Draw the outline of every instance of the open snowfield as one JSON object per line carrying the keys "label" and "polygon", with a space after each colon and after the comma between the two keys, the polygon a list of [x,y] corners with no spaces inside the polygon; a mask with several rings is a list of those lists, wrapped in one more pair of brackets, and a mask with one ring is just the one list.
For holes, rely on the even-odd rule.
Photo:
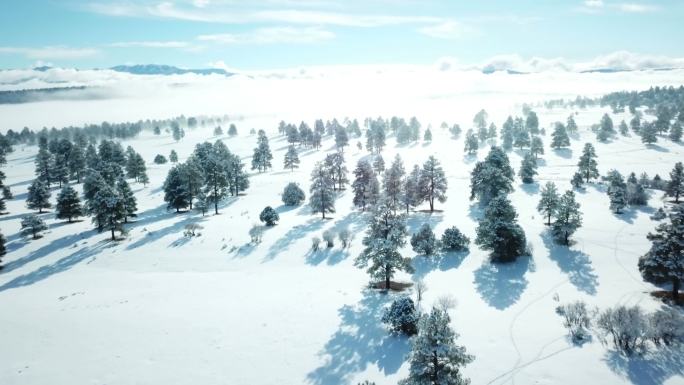
{"label": "open snowfield", "polygon": [[[278,121],[313,123],[313,119],[417,116],[424,128],[432,123],[433,143],[399,146],[391,136],[382,155],[387,165],[399,153],[408,169],[433,155],[442,162],[448,178],[447,200],[434,215],[418,210],[408,216],[410,234],[427,221],[438,234],[455,225],[473,240],[481,209],[469,199],[469,174],[476,161],[485,158],[489,147],[470,158],[463,153],[463,135],[457,140],[439,126],[442,120],[470,128],[473,115],[483,107],[499,128],[508,114],[520,114],[520,103],[579,95],[593,96],[613,91],[645,89],[652,85],[684,84],[684,70],[603,74],[552,73],[517,75],[403,69],[348,71],[339,68],[327,77],[315,71],[216,78],[116,79],[106,86],[119,90],[114,98],[94,101],[58,101],[0,106],[1,130],[102,122],[227,113],[238,128],[238,137],[213,137],[213,127],[197,127],[176,143],[167,132],[158,137],[147,131],[127,142],[146,159],[150,185],[132,184],[138,201],[138,218],[127,226],[128,236],[117,242],[94,230],[89,217],[71,225],[55,219],[52,212],[41,214],[50,227],[39,240],[24,240],[19,234],[21,217],[25,212],[26,188],[34,178],[35,146],[17,146],[3,169],[15,198],[7,203],[9,214],[0,217],[0,226],[9,243],[0,280],[0,385],[85,384],[239,384],[262,385],[302,384],[323,385],[354,384],[367,378],[381,385],[395,384],[408,373],[409,340],[389,335],[379,318],[394,296],[367,290],[368,275],[352,263],[361,250],[367,215],[353,208],[350,189],[339,194],[331,220],[312,214],[308,206],[284,207],[279,196],[287,182],[297,181],[308,195],[310,171],[334,146],[333,138],[325,137],[321,151],[301,150],[299,170],[283,170],[282,162],[288,143],[276,130]],[[663,350],[626,359],[595,339],[579,347],[571,343],[554,307],[579,298],[600,309],[619,304],[639,304],[649,311],[662,306],[647,293],[655,288],[641,279],[636,262],[650,247],[645,235],[657,225],[648,217],[664,203],[660,192],[653,192],[648,207],[612,215],[604,188],[594,183],[576,195],[585,219],[569,249],[553,243],[536,208],[541,183],[553,180],[562,192],[569,188],[584,142],[597,142],[589,128],[609,109],[580,110],[576,118],[581,133],[568,150],[552,151],[548,134],[536,183],[523,186],[518,177],[511,198],[534,254],[509,265],[490,265],[485,252],[472,245],[469,254],[447,254],[442,259],[417,257],[408,245],[402,253],[412,257],[416,273],[397,277],[404,282],[423,277],[427,285],[423,308],[448,294],[457,301],[450,313],[459,340],[476,359],[463,372],[475,384],[684,384],[684,352]],[[219,215],[167,211],[161,186],[172,164],[153,165],[153,156],[176,150],[182,162],[199,142],[221,140],[248,165],[257,138],[248,129],[264,129],[269,136],[274,168],[266,173],[251,172],[247,194],[223,201]],[[666,177],[676,161],[684,160],[684,146],[663,140],[648,148],[634,135],[595,145],[601,174],[613,169]],[[354,236],[351,247],[310,252],[311,239],[326,229],[350,228]],[[280,224],[265,231],[262,244],[249,245],[248,230],[267,204],[279,211]],[[573,110],[539,108],[534,108],[548,133],[554,121],[564,121]],[[354,138],[344,151],[349,171],[369,152],[357,148]],[[183,227],[195,221],[204,226],[201,237],[183,237]],[[509,152],[512,168],[518,170],[523,152]],[[629,114],[617,114],[612,121],[629,120]]]}

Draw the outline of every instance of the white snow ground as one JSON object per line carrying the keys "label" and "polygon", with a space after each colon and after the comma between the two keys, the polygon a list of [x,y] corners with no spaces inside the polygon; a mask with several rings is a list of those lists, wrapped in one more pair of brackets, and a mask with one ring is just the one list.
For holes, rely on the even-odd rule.
{"label": "white snow ground", "polygon": [[[151,185],[134,185],[140,213],[124,241],[109,242],[109,234],[93,231],[89,218],[70,225],[54,219],[52,212],[41,215],[51,226],[41,239],[25,241],[18,234],[27,186],[33,178],[34,147],[17,147],[3,170],[16,197],[7,203],[10,214],[0,217],[0,226],[9,243],[0,278],[0,384],[309,384],[320,385],[353,384],[364,379],[391,385],[407,375],[408,340],[388,335],[379,320],[383,307],[393,298],[364,289],[369,277],[352,263],[361,250],[365,215],[352,208],[350,190],[341,193],[336,203],[337,213],[324,222],[305,205],[294,208],[283,207],[279,195],[287,182],[298,181],[308,194],[310,168],[334,146],[328,137],[321,151],[302,150],[302,167],[292,173],[281,168],[287,142],[276,134],[277,122],[315,118],[417,115],[423,124],[432,123],[434,139],[431,145],[396,146],[392,137],[382,155],[388,165],[398,152],[408,169],[433,154],[444,164],[449,184],[447,203],[437,205],[441,213],[412,212],[409,221],[411,232],[428,221],[438,234],[454,224],[473,239],[479,209],[469,201],[469,173],[476,160],[464,156],[462,138],[456,141],[438,127],[442,119],[459,123],[466,131],[476,110],[485,107],[498,127],[518,102],[578,93],[590,83],[594,92],[644,88],[655,82],[682,83],[681,72],[631,74],[611,74],[565,75],[558,85],[549,76],[542,85],[537,75],[511,77],[504,95],[477,94],[477,89],[493,89],[504,77],[483,78],[445,99],[430,97],[414,78],[406,91],[420,96],[396,96],[399,87],[369,94],[379,98],[377,113],[361,82],[345,86],[344,97],[307,93],[330,85],[324,80],[254,80],[240,79],[223,84],[237,107],[210,101],[213,95],[167,90],[163,98],[125,98],[88,102],[46,102],[0,107],[2,129],[47,126],[213,112],[245,116],[236,122],[240,136],[222,138],[231,150],[248,160],[257,138],[247,134],[250,127],[267,130],[274,155],[274,170],[252,175],[247,195],[226,199],[218,216],[166,211],[161,185],[171,164],[159,166],[151,162],[154,155],[176,149],[182,161],[199,141],[214,140],[211,127],[189,130],[179,144],[167,134],[157,137],[148,132],[128,142],[147,159]],[[422,277],[428,285],[424,307],[449,294],[458,304],[450,311],[459,342],[477,359],[463,370],[474,384],[684,384],[684,354],[680,351],[654,353],[641,358],[624,359],[595,339],[579,347],[570,343],[554,309],[558,303],[581,299],[601,308],[617,304],[639,304],[650,310],[661,306],[647,294],[654,287],[641,280],[636,261],[650,246],[644,235],[656,226],[648,216],[663,204],[660,193],[653,193],[649,208],[631,209],[619,217],[608,212],[608,198],[599,185],[577,194],[584,216],[584,225],[574,236],[576,243],[568,249],[553,244],[547,237],[543,220],[536,212],[539,184],[551,180],[566,190],[585,141],[596,141],[587,126],[598,122],[604,110],[594,109],[579,112],[580,137],[568,151],[550,151],[548,135],[537,184],[524,186],[517,180],[512,199],[534,253],[510,265],[490,266],[485,253],[473,245],[468,255],[450,255],[431,261],[415,256],[416,274],[399,276],[403,280]],[[634,136],[596,145],[600,170],[667,175],[675,162],[683,160],[683,146],[663,139],[649,149]],[[350,248],[309,253],[310,239],[327,229],[349,227],[355,236]],[[265,232],[262,244],[250,247],[247,231],[265,205],[277,206],[281,223]],[[570,111],[537,109],[542,128],[565,119]],[[354,139],[345,151],[349,171],[366,152],[358,150]],[[197,221],[204,227],[201,238],[183,238],[183,225]],[[536,93],[514,94],[515,85],[524,86],[529,80]],[[522,158],[517,151],[509,155],[516,171]],[[439,88],[458,87],[448,81]],[[404,255],[415,255],[408,246]],[[359,98],[350,98],[354,88]]]}

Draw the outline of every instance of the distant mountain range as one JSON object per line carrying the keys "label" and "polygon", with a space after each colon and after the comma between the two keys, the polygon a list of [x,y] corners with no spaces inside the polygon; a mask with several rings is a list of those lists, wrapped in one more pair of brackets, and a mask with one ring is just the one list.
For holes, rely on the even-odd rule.
{"label": "distant mountain range", "polygon": [[234,74],[221,69],[214,68],[202,69],[184,69],[173,66],[166,65],[147,64],[143,65],[120,65],[109,68],[114,71],[134,74],[139,75],[178,75],[191,73],[201,75],[208,75],[215,74],[227,76],[230,76]]}

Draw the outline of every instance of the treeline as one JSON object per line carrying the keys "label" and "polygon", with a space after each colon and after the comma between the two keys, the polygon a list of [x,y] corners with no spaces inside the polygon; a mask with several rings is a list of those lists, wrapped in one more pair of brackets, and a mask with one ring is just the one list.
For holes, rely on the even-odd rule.
{"label": "treeline", "polygon": [[84,90],[88,87],[82,86],[74,86],[72,87],[58,87],[34,89],[10,90],[0,91],[0,104],[16,104],[27,103],[52,97],[56,94],[65,94],[74,91]]}

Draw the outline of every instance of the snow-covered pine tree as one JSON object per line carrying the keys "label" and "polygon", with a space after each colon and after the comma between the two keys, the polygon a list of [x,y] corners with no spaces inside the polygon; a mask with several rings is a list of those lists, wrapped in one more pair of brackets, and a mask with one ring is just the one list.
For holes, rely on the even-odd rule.
{"label": "snow-covered pine tree", "polygon": [[368,267],[367,271],[372,278],[384,281],[385,289],[389,290],[391,279],[397,270],[412,272],[412,266],[409,258],[404,258],[398,250],[405,245],[407,232],[406,225],[406,219],[404,214],[396,214],[396,210],[387,199],[381,199],[374,209],[373,214],[370,219],[370,224],[362,243],[365,247],[363,251],[355,260],[355,265],[359,267]]}
{"label": "snow-covered pine tree", "polygon": [[640,134],[642,143],[648,144],[652,144],[657,142],[657,138],[655,125],[650,122],[644,122],[640,129],[639,134]]}
{"label": "snow-covered pine tree", "polygon": [[240,192],[242,192],[249,188],[249,182],[248,175],[244,169],[244,165],[238,155],[230,154],[228,157],[226,170],[229,187],[230,192],[232,196],[238,196]]}
{"label": "snow-covered pine tree", "polygon": [[502,126],[501,135],[502,144],[502,148],[507,151],[510,151],[513,147],[513,143],[514,139],[513,130],[514,123],[513,119],[510,115]]}
{"label": "snow-covered pine tree", "polygon": [[336,147],[338,150],[343,152],[345,146],[349,145],[349,140],[347,132],[345,128],[341,126],[337,126],[335,130],[335,143]]}
{"label": "snow-covered pine tree", "polygon": [[21,221],[21,231],[22,235],[27,236],[31,235],[33,239],[37,239],[42,231],[47,230],[47,226],[41,218],[34,214],[28,214],[23,217]]}
{"label": "snow-covered pine tree", "polygon": [[542,141],[541,137],[535,135],[532,138],[530,149],[530,153],[534,156],[535,160],[538,156],[539,155],[543,155],[544,153],[543,141]]}
{"label": "snow-covered pine tree", "polygon": [[472,129],[469,129],[466,134],[465,141],[464,139],[465,144],[464,151],[465,152],[470,155],[475,153],[478,151],[479,143],[478,145],[478,140],[474,133]]}
{"label": "snow-covered pine tree", "polygon": [[561,148],[570,146],[570,140],[565,127],[561,122],[555,122],[554,129],[551,135],[552,137],[551,147],[555,149],[559,149]]}
{"label": "snow-covered pine tree", "polygon": [[268,139],[264,130],[258,130],[257,146],[254,150],[252,161],[252,170],[257,170],[260,172],[266,171],[267,169],[272,167],[271,162],[273,158],[271,151],[269,146]]}
{"label": "snow-covered pine tree", "polygon": [[558,209],[560,198],[556,186],[553,182],[547,182],[542,188],[540,196],[540,200],[537,206],[538,212],[548,219],[546,225],[551,226],[551,219],[555,214]]}
{"label": "snow-covered pine tree", "polygon": [[128,223],[127,222],[128,217],[133,217],[137,216],[137,201],[132,190],[126,180],[122,177],[118,179],[116,187],[119,193],[124,210],[125,213],[124,218],[124,223]]}
{"label": "snow-covered pine tree", "polygon": [[346,163],[344,158],[344,154],[340,152],[335,152],[326,156],[324,164],[327,170],[333,181],[333,190],[343,190],[344,186],[349,183],[347,176],[348,171],[346,167]]}
{"label": "snow-covered pine tree", "polygon": [[513,170],[510,166],[508,158],[504,151],[500,147],[493,146],[484,161],[477,163],[474,168],[471,174],[471,200],[478,198],[480,204],[484,206],[492,199],[498,195],[510,193],[513,189],[512,183],[514,176]]}
{"label": "snow-covered pine tree", "polygon": [[335,213],[334,204],[335,199],[334,186],[335,183],[327,167],[323,164],[319,162],[315,166],[312,172],[309,203],[312,209],[313,213],[321,213],[324,220],[325,218],[325,213]]}
{"label": "snow-covered pine tree", "polygon": [[682,125],[679,121],[675,121],[671,127],[670,130],[668,137],[674,142],[680,142],[682,137]]}
{"label": "snow-covered pine tree", "polygon": [[51,174],[53,160],[53,156],[47,149],[41,148],[38,152],[35,159],[35,173],[38,179],[43,180],[49,187],[52,179]]}
{"label": "snow-covered pine tree", "polygon": [[439,242],[436,237],[431,227],[427,222],[419,228],[418,232],[414,233],[411,238],[410,243],[414,252],[428,256],[428,255],[432,255],[440,248]]}
{"label": "snow-covered pine tree", "polygon": [[569,237],[582,225],[582,215],[579,204],[575,199],[574,191],[568,190],[559,199],[557,208],[554,214],[554,222],[552,226],[552,231],[556,240],[565,245],[569,245]]}
{"label": "snow-covered pine tree", "polygon": [[374,158],[373,164],[373,168],[376,174],[383,174],[385,170],[385,163],[383,157],[378,153]]}
{"label": "snow-covered pine tree", "polygon": [[123,232],[122,225],[127,215],[126,208],[122,197],[117,188],[109,185],[104,185],[95,195],[88,210],[93,214],[93,222],[99,230],[106,229],[111,231],[111,239],[115,241],[115,231]]}
{"label": "snow-covered pine tree", "polygon": [[279,216],[277,212],[270,206],[266,206],[262,211],[259,216],[260,221],[266,224],[266,226],[274,226],[279,219]]}
{"label": "snow-covered pine tree", "polygon": [[386,197],[390,200],[393,205],[398,207],[400,202],[404,187],[403,180],[405,173],[403,162],[399,154],[397,154],[389,169],[387,169],[383,176],[383,191]]}
{"label": "snow-covered pine tree", "polygon": [[617,170],[610,170],[607,177],[608,183],[607,193],[610,200],[610,210],[619,215],[627,204],[627,199],[626,184],[622,175]]}
{"label": "snow-covered pine tree", "polygon": [[428,143],[432,141],[432,133],[429,127],[424,131],[423,141]]}
{"label": "snow-covered pine tree", "polygon": [[591,143],[586,143],[583,149],[583,152],[580,158],[578,163],[579,171],[585,179],[587,184],[593,178],[598,178],[599,174],[597,167],[596,155],[594,147]]}
{"label": "snow-covered pine tree", "polygon": [[199,195],[205,180],[200,162],[196,156],[191,156],[187,161],[179,166],[178,170],[186,190],[190,197],[189,202],[189,207],[191,211],[193,208],[193,199]]}
{"label": "snow-covered pine tree", "polygon": [[670,174],[670,180],[667,182],[666,193],[667,196],[675,198],[675,203],[678,204],[680,196],[684,195],[684,166],[681,162],[677,162],[674,167]]}
{"label": "snow-covered pine tree", "polygon": [[180,165],[170,169],[163,185],[164,197],[164,201],[167,202],[167,209],[174,209],[178,212],[183,209],[187,208],[190,204],[191,196],[183,179]]}
{"label": "snow-covered pine tree", "polygon": [[409,336],[415,335],[417,332],[417,324],[421,314],[416,310],[413,300],[407,296],[401,296],[393,301],[389,308],[386,309],[381,319],[383,323],[388,324],[391,333],[402,334]]}
{"label": "snow-covered pine tree", "polygon": [[526,153],[521,163],[519,171],[519,175],[521,178],[523,183],[529,184],[534,182],[534,176],[538,174],[536,168],[537,170],[537,163],[535,159],[531,153]]}
{"label": "snow-covered pine tree", "polygon": [[577,134],[578,130],[578,127],[574,119],[573,115],[569,115],[567,119],[566,124],[566,130],[568,134],[573,135]]}
{"label": "snow-covered pine tree", "polygon": [[365,211],[367,204],[373,204],[377,199],[377,188],[378,184],[377,177],[372,167],[368,161],[362,158],[357,164],[357,166],[353,172],[355,177],[353,184],[352,182],[353,200],[353,204],[357,207],[361,208],[362,211]]}
{"label": "snow-covered pine tree", "polygon": [[169,157],[169,161],[173,163],[177,163],[178,161],[178,155],[176,151],[172,149],[170,152]]}
{"label": "snow-covered pine tree", "polygon": [[294,145],[290,145],[285,155],[284,160],[284,168],[292,170],[293,172],[295,168],[299,168],[300,161],[298,155],[297,151]]}
{"label": "snow-covered pine tree", "polygon": [[520,256],[525,255],[526,251],[526,239],[524,231],[517,222],[517,213],[505,194],[501,194],[492,199],[485,210],[483,219],[480,221],[476,231],[477,236],[475,241],[482,249],[491,251],[490,256],[493,262],[511,262]]}
{"label": "snow-covered pine tree", "polygon": [[26,200],[27,208],[34,210],[38,209],[41,214],[45,208],[46,209],[52,207],[49,201],[51,194],[48,186],[44,180],[40,178],[36,178],[28,188],[28,192]]}
{"label": "snow-covered pine tree", "polygon": [[462,376],[461,368],[473,361],[474,357],[466,353],[465,347],[456,345],[455,341],[459,336],[450,327],[450,319],[448,313],[444,310],[433,307],[429,314],[422,315],[418,325],[418,334],[412,341],[412,349],[409,359],[409,374],[407,378],[400,381],[398,385],[468,385],[470,381]]}
{"label": "snow-covered pine tree", "polygon": [[629,134],[629,128],[627,124],[624,120],[622,120],[619,125],[619,131],[622,136],[628,136]]}
{"label": "snow-covered pine tree", "polygon": [[446,200],[447,180],[443,169],[439,161],[434,156],[430,156],[424,164],[420,172],[419,187],[419,192],[421,200],[429,202],[430,212],[434,212],[434,206],[435,200],[443,204]]}
{"label": "snow-covered pine tree", "polygon": [[68,165],[69,172],[72,177],[76,179],[77,183],[80,183],[84,175],[86,165],[84,152],[84,148],[77,144],[78,145],[74,145],[69,153],[67,161]]}
{"label": "snow-covered pine tree", "polygon": [[282,200],[285,205],[290,206],[296,206],[300,204],[305,200],[305,195],[304,191],[300,188],[298,184],[294,182],[290,182],[285,188],[282,194]]}
{"label": "snow-covered pine tree", "polygon": [[599,129],[597,133],[597,139],[603,142],[607,141],[611,137],[616,133],[614,128],[613,121],[607,113],[603,115],[600,124]]}
{"label": "snow-covered pine tree", "polygon": [[658,285],[665,284],[671,284],[672,300],[677,301],[679,289],[684,281],[684,205],[680,204],[673,207],[672,211],[669,216],[669,222],[661,223],[656,229],[655,234],[649,233],[648,238],[652,243],[650,250],[643,256],[639,260],[638,266],[643,278],[647,281]]}
{"label": "snow-covered pine tree", "polygon": [[235,124],[231,123],[229,126],[228,133],[228,135],[232,137],[232,136],[236,136],[238,133],[237,128]]}
{"label": "snow-covered pine tree", "polygon": [[[518,127],[515,131],[514,141],[514,145],[520,149],[530,146],[531,142],[529,131],[528,131],[523,127]],[[517,124],[518,126],[521,124]],[[517,117],[516,120],[518,119]]]}
{"label": "snow-covered pine tree", "polygon": [[78,194],[71,186],[67,184],[61,190],[57,197],[56,206],[56,219],[67,219],[70,224],[73,218],[79,217],[84,215],[84,211]]}
{"label": "snow-covered pine tree", "polygon": [[[401,203],[405,206],[407,215],[409,212],[410,208],[418,206],[422,201],[420,191],[420,175],[421,171],[418,165],[414,165],[414,167],[409,175],[404,178],[403,185],[403,189],[400,198]],[[390,199],[390,204],[394,207],[393,203]]]}
{"label": "snow-covered pine tree", "polygon": [[440,241],[442,250],[449,252],[455,252],[468,251],[469,247],[470,239],[463,234],[456,226],[452,226],[451,228],[447,228],[444,232]]}
{"label": "snow-covered pine tree", "polygon": [[202,213],[203,217],[207,211],[208,207],[207,199],[206,194],[202,191],[200,190],[196,196],[196,200],[194,205],[194,209]]}

